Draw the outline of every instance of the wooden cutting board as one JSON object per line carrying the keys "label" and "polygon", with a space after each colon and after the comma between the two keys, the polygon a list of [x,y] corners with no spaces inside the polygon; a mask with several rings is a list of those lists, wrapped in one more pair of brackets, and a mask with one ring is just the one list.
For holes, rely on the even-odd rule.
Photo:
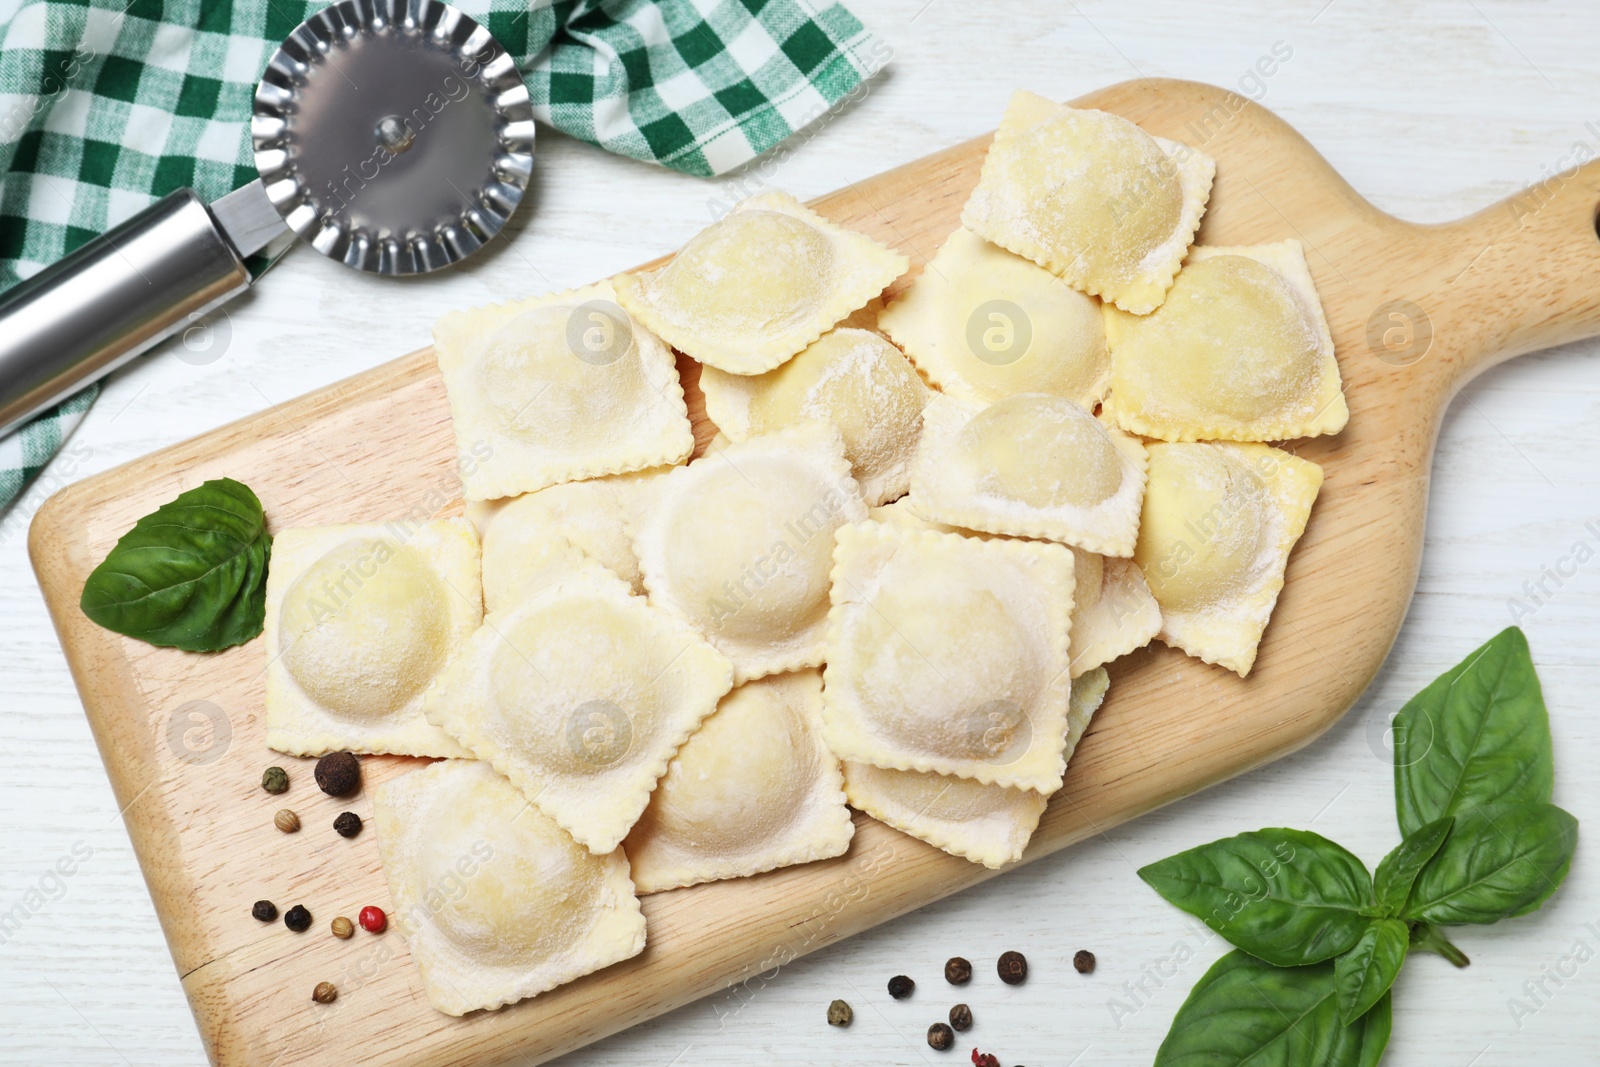
{"label": "wooden cutting board", "polygon": [[[650,944],[641,956],[502,1011],[455,1020],[429,1008],[403,941],[394,931],[339,942],[326,933],[331,918],[389,902],[371,831],[347,842],[331,832],[332,817],[345,808],[370,816],[370,793],[339,803],[315,790],[309,762],[272,754],[263,744],[263,649],[259,641],[209,657],[150,647],[94,627],[76,608],[84,577],[135,519],[205,479],[229,475],[255,488],[274,528],[460,513],[447,403],[431,352],[423,350],[307,396],[66,488],[37,513],[29,550],[184,986],[212,1061],[226,1065],[538,1063],[737,982],[767,983],[784,962],[973,884],[993,874],[861,817],[851,851],[840,859],[645,898]],[[1217,87],[1153,78],[1111,87],[1075,102],[1125,115],[1151,132],[1201,147],[1219,166],[1199,240],[1216,245],[1300,239],[1332,328],[1352,417],[1342,435],[1289,446],[1325,468],[1326,481],[1248,681],[1157,645],[1113,665],[1111,688],[1023,862],[1293,751],[1320,734],[1358,698],[1381,664],[1406,612],[1418,568],[1432,451],[1442,412],[1460,384],[1499,359],[1600,333],[1600,164],[1592,164],[1455,224],[1421,227],[1386,216],[1358,196],[1300,136],[1267,111]],[[955,226],[989,142],[984,137],[852,186],[813,204],[823,214],[901,249],[920,267]],[[250,918],[253,900],[308,906],[315,925],[302,936]],[[259,789],[263,767],[282,763],[294,780],[283,798]],[[369,786],[417,762],[376,756],[365,761]],[[680,361],[702,444],[708,437],[692,362]],[[277,807],[296,808],[306,829],[287,836],[271,827]],[[334,1005],[313,1004],[310,989],[324,979],[341,989]]]}

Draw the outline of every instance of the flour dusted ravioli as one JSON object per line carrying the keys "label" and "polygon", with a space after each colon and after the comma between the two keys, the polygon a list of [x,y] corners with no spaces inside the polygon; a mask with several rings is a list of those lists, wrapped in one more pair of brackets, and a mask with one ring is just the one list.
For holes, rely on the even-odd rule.
{"label": "flour dusted ravioli", "polygon": [[1283,582],[1288,556],[1303,531],[1323,477],[1318,465],[1265,445],[1250,443],[1152,443],[1148,485],[1136,558],[1162,611],[1161,640],[1205,661],[1247,675]]}
{"label": "flour dusted ravioli", "polygon": [[496,1008],[545,991],[640,953],[646,943],[645,923],[621,849],[599,856],[589,853],[484,762],[449,759],[383,783],[375,789],[373,817],[382,864],[392,899],[391,920],[406,940],[431,1005],[450,1016]]}
{"label": "flour dusted ravioli", "polygon": [[824,735],[835,756],[891,769],[930,771],[1048,793],[1059,787],[1064,769],[1063,747],[1069,687],[1069,632],[1073,595],[1073,556],[1063,545],[998,539],[986,540],[867,521],[838,530],[824,676]]}
{"label": "flour dusted ravioli", "polygon": [[1020,394],[983,407],[936,395],[924,409],[924,429],[912,470],[911,509],[921,517],[967,529],[1059,541],[1106,555],[1129,556],[1133,552],[1145,479],[1145,454],[1141,442],[1104,425],[1084,408],[1067,399],[1045,394]]}
{"label": "flour dusted ravioli", "polygon": [[542,563],[541,549],[549,545],[549,534],[558,534],[628,582],[634,593],[643,592],[632,540],[635,528],[652,503],[665,467],[652,470],[561,484],[514,498],[469,504],[467,513],[481,531],[484,602],[487,611],[501,610],[514,604]]}
{"label": "flour dusted ravioli", "polygon": [[635,546],[651,602],[687,621],[733,661],[736,684],[774,673],[817,666],[822,662],[834,530],[846,523],[865,519],[866,510],[844,454],[840,434],[830,423],[810,422],[726,446],[664,476],[659,505],[641,527]]}
{"label": "flour dusted ravioli", "polygon": [[855,828],[845,804],[840,766],[820,738],[821,677],[815,669],[761,678],[734,689],[680,749],[660,781],[647,810],[624,843],[638,891],[643,894],[720,879],[746,876],[781,867],[839,855],[847,849]]}
{"label": "flour dusted ravioli", "polygon": [[463,519],[452,518],[415,525],[407,522],[292,528],[276,533],[266,591],[265,642],[267,653],[265,713],[268,746],[278,751],[309,757],[337,750],[422,756],[460,756],[466,753],[453,739],[423,718],[420,697],[453,652],[477,627],[483,614],[478,577],[479,546],[473,527]]}
{"label": "flour dusted ravioli", "polygon": [[480,759],[488,761],[564,829],[598,855],[614,850],[638,819],[669,760],[733,684],[729,661],[683,624],[631,594],[628,585],[598,563],[574,551],[560,566],[547,567],[514,607],[488,615],[424,697],[424,713]]}
{"label": "flour dusted ravioli", "polygon": [[741,201],[732,212],[693,238],[664,268],[616,277],[618,298],[631,314],[676,348],[707,365],[735,374],[760,374],[784,363],[853,311],[865,305],[908,268],[907,258],[865,237],[831,223],[784,193],[767,193]]}
{"label": "flour dusted ravioli", "polygon": [[866,502],[873,505],[903,495],[909,486],[909,466],[920,431],[920,414],[930,392],[912,367],[892,344],[866,329],[842,328],[829,332],[780,367],[756,376],[734,375],[706,366],[700,381],[710,419],[733,440],[739,441],[808,419],[833,422],[843,437],[845,452]]}
{"label": "flour dusted ravioli", "polygon": [[692,452],[694,440],[673,355],[665,345],[618,306],[610,283],[604,282],[576,290],[444,315],[434,327],[435,348],[451,406],[465,496],[472,501],[529,493],[557,483],[681,462]]}
{"label": "flour dusted ravioli", "polygon": [[[1139,568],[1131,559],[1107,557],[1072,546],[1074,561],[1074,601],[1071,618],[1070,672],[1073,679],[1148,644],[1161,628],[1160,610]],[[983,538],[998,536],[921,519],[914,514],[912,497],[908,496],[887,505],[871,508],[869,514],[874,521]]]}
{"label": "flour dusted ravioli", "polygon": [[[1019,860],[1047,805],[1047,797],[1038,791],[986,784],[970,779],[931,773],[885,769],[863,763],[847,762],[844,767],[846,793],[851,805],[901,831],[951,853],[994,869]],[[1103,669],[1096,669],[1074,681],[1070,698],[1065,756],[1068,760],[1104,697],[1110,680]]]}
{"label": "flour dusted ravioli", "polygon": [[1111,368],[1100,302],[1066,284],[1049,271],[962,228],[955,231],[912,284],[879,315],[878,326],[903,349],[924,375],[946,395],[986,404],[1020,393],[1047,393],[1065,397],[1091,409],[1103,399],[1110,380]]}
{"label": "flour dusted ravioli", "polygon": [[1124,430],[1169,441],[1212,440],[1271,441],[1339,432],[1348,420],[1332,339],[1298,241],[1288,240],[1274,244],[1235,248],[1195,247],[1160,308],[1142,317],[1107,308],[1105,314],[1113,356],[1113,395],[1108,407]]}
{"label": "flour dusted ravioli", "polygon": [[1127,120],[1104,112],[1071,108],[1020,90],[1012,98],[986,158],[978,186],[963,210],[962,224],[983,237],[1045,267],[1076,288],[1100,296],[1127,311],[1142,315],[1160,305],[1193,239],[1210,192],[1216,165],[1209,157],[1181,143],[1152,137]]}

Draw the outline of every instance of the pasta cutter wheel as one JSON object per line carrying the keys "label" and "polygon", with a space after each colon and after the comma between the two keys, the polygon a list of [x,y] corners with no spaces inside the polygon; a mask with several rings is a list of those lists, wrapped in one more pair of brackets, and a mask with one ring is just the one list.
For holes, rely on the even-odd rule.
{"label": "pasta cutter wheel", "polygon": [[0,297],[0,434],[110,371],[249,288],[252,278],[243,261],[291,230],[323,254],[355,269],[385,275],[424,274],[463,259],[494,238],[518,206],[531,171],[535,133],[529,97],[512,58],[482,25],[442,0],[341,0],[298,26],[273,55],[255,93],[251,130],[258,179],[208,205],[191,190],[179,189]]}

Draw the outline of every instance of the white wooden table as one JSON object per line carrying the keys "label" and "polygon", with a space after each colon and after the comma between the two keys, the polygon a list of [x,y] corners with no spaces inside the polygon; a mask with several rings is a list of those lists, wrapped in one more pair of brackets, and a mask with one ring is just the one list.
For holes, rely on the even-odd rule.
{"label": "white wooden table", "polygon": [[[1136,880],[1136,866],[1213,838],[1270,824],[1318,829],[1374,863],[1397,841],[1382,726],[1404,699],[1520,613],[1539,665],[1557,741],[1557,802],[1600,829],[1600,706],[1600,342],[1525,357],[1486,375],[1459,397],[1442,430],[1419,593],[1395,651],[1371,691],[1330,734],[1298,755],[786,967],[768,983],[706,1000],[582,1052],[589,1064],[958,1063],[975,1044],[1009,1064],[1136,1064],[1150,1061],[1179,1003],[1223,946]],[[1252,0],[1127,5],[1109,0],[974,5],[958,0],[850,0],[896,54],[862,100],[808,133],[767,180],[806,198],[993,128],[1013,86],[1063,99],[1137,75],[1186,77],[1244,89],[1298,127],[1363,194],[1401,217],[1438,222],[1478,209],[1567,165],[1576,142],[1600,155],[1600,10],[1573,0],[1536,5],[1505,0],[1297,0],[1268,15]],[[23,904],[24,923],[0,936],[0,1064],[202,1064],[201,1047],[24,552],[23,521],[9,515],[0,540],[0,916]],[[426,344],[432,319],[449,309],[587,282],[674,248],[710,220],[709,202],[737,197],[736,178],[700,182],[542,133],[540,162],[510,243],[445,276],[410,282],[362,277],[301,248],[229,312],[227,345],[207,363],[171,344],[118,374],[44,480],[53,487],[122,462]],[[1586,840],[1563,891],[1534,916],[1453,935],[1475,963],[1459,973],[1434,956],[1415,957],[1399,978],[1390,1065],[1582,1064],[1600,1051],[1600,862]],[[962,998],[978,1020],[953,1054],[932,1053],[922,1032]],[[1033,976],[1017,989],[994,980],[993,959],[1009,947],[1028,953]],[[939,975],[950,954],[972,958],[980,978],[956,997]],[[832,997],[854,1003],[856,1023],[842,1032],[822,1023]],[[913,1000],[890,1002],[883,983],[901,971],[920,980]],[[1269,80],[1248,73],[1279,41],[1293,52]],[[1092,978],[1073,973],[1069,959],[1081,947],[1100,957]],[[46,494],[36,487],[18,509],[30,516]],[[61,856],[76,873],[52,874]]]}

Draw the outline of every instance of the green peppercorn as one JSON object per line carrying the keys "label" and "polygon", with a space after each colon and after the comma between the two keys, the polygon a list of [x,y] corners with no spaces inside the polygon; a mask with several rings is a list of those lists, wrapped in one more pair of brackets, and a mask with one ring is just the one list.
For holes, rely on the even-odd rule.
{"label": "green peppercorn", "polygon": [[927,1030],[927,1041],[929,1046],[938,1051],[946,1051],[953,1047],[954,1037],[951,1027],[943,1023],[934,1023]]}
{"label": "green peppercorn", "polygon": [[344,838],[353,838],[361,832],[363,824],[361,818],[353,812],[344,812],[335,819],[333,826],[337,833]]}
{"label": "green peppercorn", "polygon": [[850,1025],[853,1019],[853,1011],[848,1003],[841,999],[835,999],[830,1003],[827,1013],[827,1020],[830,1026],[845,1027]]}
{"label": "green peppercorn", "polygon": [[896,975],[889,980],[887,984],[888,991],[891,997],[898,1000],[903,999],[911,995],[915,987],[914,981],[906,975]]}
{"label": "green peppercorn", "polygon": [[1028,969],[1027,961],[1022,953],[1014,951],[1007,951],[1000,956],[997,965],[999,976],[1004,983],[1011,985],[1018,985],[1026,980]]}
{"label": "green peppercorn", "polygon": [[278,795],[286,792],[289,786],[289,779],[285,770],[278,766],[271,766],[264,771],[261,782],[262,788],[270,794]]}
{"label": "green peppercorn", "polygon": [[968,1005],[964,1003],[958,1003],[950,1009],[948,1017],[950,1025],[955,1031],[966,1032],[972,1025],[973,1020],[971,1011]]}
{"label": "green peppercorn", "polygon": [[302,905],[295,905],[284,913],[283,919],[287,928],[295,932],[303,932],[310,927],[312,919],[310,912]]}

